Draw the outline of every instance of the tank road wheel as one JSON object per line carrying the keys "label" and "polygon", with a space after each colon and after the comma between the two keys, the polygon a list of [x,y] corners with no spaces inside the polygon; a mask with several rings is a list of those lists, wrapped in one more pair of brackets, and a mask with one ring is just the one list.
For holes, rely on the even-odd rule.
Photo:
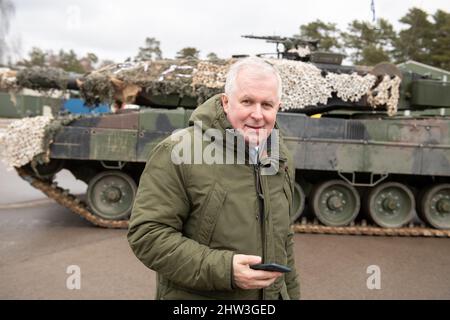
{"label": "tank road wheel", "polygon": [[294,214],[292,218],[291,217],[291,222],[293,223],[300,218],[300,217],[303,212],[305,205],[305,195],[301,186],[296,182],[295,181],[294,185],[293,210]]}
{"label": "tank road wheel", "polygon": [[90,207],[95,214],[104,219],[111,220],[119,220],[127,218],[131,212],[137,189],[136,183],[134,181],[129,175],[119,171],[104,171],[93,177],[89,182],[87,192],[87,201]]}
{"label": "tank road wheel", "polygon": [[418,205],[419,213],[420,217],[426,222],[435,228],[440,229],[450,229],[450,184],[438,184],[430,187],[425,190]]}
{"label": "tank road wheel", "polygon": [[325,225],[330,226],[343,226],[348,224],[353,221],[359,212],[360,206],[360,200],[359,195],[355,188],[349,184],[341,180],[330,180],[315,186],[311,196],[312,209],[317,218]]}
{"label": "tank road wheel", "polygon": [[368,213],[371,219],[379,226],[389,228],[395,228],[403,226],[412,220],[414,215],[415,200],[413,194],[407,186],[403,184],[395,182],[386,182],[377,186],[370,191],[366,200]]}

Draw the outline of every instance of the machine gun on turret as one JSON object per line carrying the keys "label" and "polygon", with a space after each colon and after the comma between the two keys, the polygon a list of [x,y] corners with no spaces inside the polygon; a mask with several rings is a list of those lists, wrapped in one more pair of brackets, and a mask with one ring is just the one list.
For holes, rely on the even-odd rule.
{"label": "machine gun on turret", "polygon": [[[345,55],[336,53],[318,51],[318,46],[319,40],[304,39],[297,36],[290,37],[274,36],[241,35],[245,38],[264,40],[269,43],[276,43],[277,58],[307,62],[311,62],[321,64],[327,64],[340,65]],[[279,45],[283,43],[284,50],[280,51]],[[259,54],[258,56],[265,55],[263,54]]]}
{"label": "machine gun on turret", "polygon": [[[317,50],[318,40],[314,40],[304,39],[299,37],[265,36],[246,35],[242,35],[243,38],[257,39],[261,40],[265,40],[269,43],[276,43],[277,58],[281,58],[285,59],[294,60],[308,61],[310,53]],[[279,45],[282,44],[285,50],[280,51]]]}

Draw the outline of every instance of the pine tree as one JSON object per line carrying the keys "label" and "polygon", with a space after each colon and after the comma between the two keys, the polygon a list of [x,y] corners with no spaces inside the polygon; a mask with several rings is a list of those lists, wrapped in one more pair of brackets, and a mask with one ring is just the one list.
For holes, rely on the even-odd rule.
{"label": "pine tree", "polygon": [[140,47],[139,50],[138,54],[135,58],[135,60],[153,60],[162,59],[162,52],[160,48],[160,41],[159,41],[152,37],[147,37],[145,40],[145,45],[144,47]]}
{"label": "pine tree", "polygon": [[316,20],[305,25],[300,25],[300,37],[305,38],[309,40],[319,40],[318,49],[326,51],[335,51],[340,52],[342,48],[342,44],[340,43],[339,32],[335,23],[325,23],[320,20]]}
{"label": "pine tree", "polygon": [[177,52],[176,58],[179,59],[193,58],[198,59],[199,57],[200,51],[198,50],[194,47],[186,47]]}
{"label": "pine tree", "polygon": [[341,34],[346,50],[349,51],[352,62],[356,64],[369,65],[374,65],[381,62],[388,62],[392,60],[391,58],[394,47],[394,43],[396,36],[396,34],[391,23],[384,19],[378,19],[375,25],[366,21],[353,20],[348,26],[347,32],[342,32]]}

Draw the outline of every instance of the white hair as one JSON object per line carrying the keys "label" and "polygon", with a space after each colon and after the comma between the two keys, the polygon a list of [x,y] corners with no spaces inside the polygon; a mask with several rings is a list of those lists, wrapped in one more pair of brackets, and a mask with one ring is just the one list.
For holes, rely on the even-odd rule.
{"label": "white hair", "polygon": [[276,77],[278,83],[277,94],[279,100],[281,100],[282,90],[282,81],[278,71],[276,68],[264,60],[260,58],[255,56],[251,56],[240,60],[233,64],[230,68],[226,76],[225,89],[225,94],[230,95],[234,90],[236,86],[236,82],[239,72],[244,69],[251,70],[251,72],[258,74],[268,74],[272,75]]}

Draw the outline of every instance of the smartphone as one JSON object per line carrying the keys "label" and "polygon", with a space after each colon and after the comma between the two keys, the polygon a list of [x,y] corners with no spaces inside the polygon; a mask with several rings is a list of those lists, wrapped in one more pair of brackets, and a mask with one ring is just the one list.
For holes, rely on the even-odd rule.
{"label": "smartphone", "polygon": [[267,263],[263,264],[260,264],[250,265],[250,268],[256,270],[273,271],[285,273],[290,272],[291,270],[289,267],[282,265],[274,263]]}

